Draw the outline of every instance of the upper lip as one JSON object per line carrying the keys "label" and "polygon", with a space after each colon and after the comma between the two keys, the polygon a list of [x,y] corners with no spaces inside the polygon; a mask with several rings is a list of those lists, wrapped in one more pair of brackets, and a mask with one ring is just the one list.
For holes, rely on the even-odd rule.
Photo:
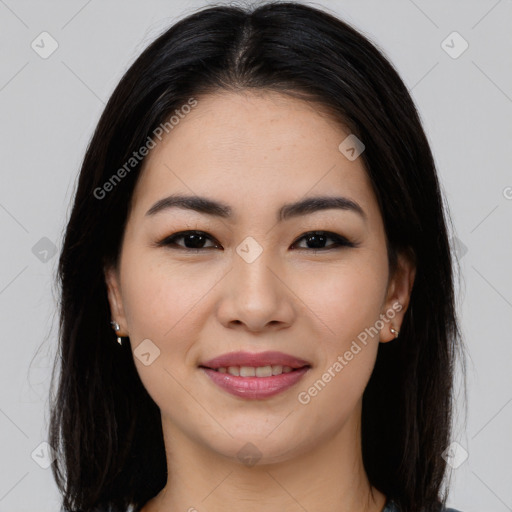
{"label": "upper lip", "polygon": [[289,366],[296,369],[306,366],[310,366],[309,362],[291,355],[276,351],[269,351],[257,353],[238,351],[224,354],[204,362],[198,365],[212,369],[217,369],[221,367],[239,366],[258,367],[276,365]]}

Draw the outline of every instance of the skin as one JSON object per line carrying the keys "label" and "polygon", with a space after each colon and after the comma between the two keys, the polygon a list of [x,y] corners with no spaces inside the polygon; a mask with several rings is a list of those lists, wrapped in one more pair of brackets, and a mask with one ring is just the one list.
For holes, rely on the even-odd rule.
{"label": "skin", "polygon": [[[382,511],[387,497],[370,485],[362,463],[360,430],[362,395],[375,363],[378,345],[395,339],[389,328],[400,329],[414,280],[415,265],[401,254],[397,273],[389,275],[385,233],[380,211],[361,158],[350,161],[337,148],[350,132],[309,103],[274,92],[250,92],[209,94],[148,154],[133,196],[118,268],[104,269],[112,317],[121,325],[120,335],[129,337],[132,350],[148,338],[161,353],[148,367],[134,357],[141,380],[161,411],[169,477],[166,487],[143,507],[143,512],[199,511],[298,512]],[[236,397],[215,386],[197,365],[223,353],[240,350],[255,352],[277,350],[308,360],[312,367],[297,385],[271,398],[255,401]],[[200,195],[227,203],[234,210],[232,219],[223,219],[175,207],[149,217],[145,213],[156,201],[173,193]],[[276,213],[283,204],[315,195],[341,195],[356,201],[366,213],[366,220],[353,211],[334,209],[318,211],[277,223]],[[306,405],[298,402],[297,394],[311,387],[350,347],[353,341],[398,302],[402,307],[361,349]],[[357,242],[359,246],[313,250],[303,234],[315,230],[330,231]],[[181,248],[154,244],[174,233],[196,229],[208,234],[201,252],[185,251],[187,239],[177,239]],[[249,235],[262,247],[262,254],[250,264],[237,254],[236,247]],[[249,442],[256,446],[261,458],[253,466],[244,464],[237,454]],[[327,238],[323,247],[333,246],[334,240]]]}

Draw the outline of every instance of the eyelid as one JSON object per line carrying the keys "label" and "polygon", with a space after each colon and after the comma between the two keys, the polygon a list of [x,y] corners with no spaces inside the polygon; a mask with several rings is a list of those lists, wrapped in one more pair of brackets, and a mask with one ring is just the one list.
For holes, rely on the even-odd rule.
{"label": "eyelid", "polygon": [[193,230],[188,230],[180,231],[176,232],[171,235],[167,236],[155,244],[158,246],[168,246],[175,245],[171,248],[176,248],[180,250],[189,251],[194,251],[196,252],[208,249],[212,249],[216,247],[213,247],[202,248],[196,249],[184,247],[174,243],[174,239],[179,239],[188,235],[194,235],[192,234],[200,235],[210,240],[217,245],[220,246],[219,242],[211,235],[206,232],[199,230]]}
{"label": "eyelid", "polygon": [[321,248],[317,249],[313,248],[301,248],[298,250],[304,250],[308,252],[326,252],[332,250],[339,249],[343,247],[355,247],[359,246],[359,243],[352,241],[348,238],[344,236],[334,232],[326,230],[312,230],[306,232],[302,234],[294,241],[292,245],[296,244],[303,239],[307,238],[308,236],[317,235],[325,236],[326,238],[330,238],[335,241],[334,247]]}
{"label": "eyelid", "polygon": [[[346,247],[358,247],[360,243],[351,240],[347,237],[331,231],[325,230],[312,230],[302,233],[292,244],[292,246],[309,236],[318,235],[333,239],[335,243],[323,248],[311,248],[303,247],[293,250],[303,250],[309,252],[326,252],[332,250],[340,249]],[[196,234],[204,237],[220,247],[220,243],[213,236],[204,231],[198,230],[186,230],[176,232],[171,235],[167,236],[162,240],[154,244],[159,247],[164,246],[170,247],[174,249],[197,253],[202,251],[217,248],[215,247],[189,248],[176,244],[174,240],[182,238],[188,235]]]}

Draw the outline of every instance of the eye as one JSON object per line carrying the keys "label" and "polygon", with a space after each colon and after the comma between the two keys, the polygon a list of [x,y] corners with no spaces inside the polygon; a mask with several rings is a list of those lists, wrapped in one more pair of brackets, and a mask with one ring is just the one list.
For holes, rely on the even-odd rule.
{"label": "eye", "polygon": [[[157,244],[160,246],[175,246],[184,250],[197,251],[205,248],[204,245],[205,241],[214,239],[202,231],[184,231],[182,232],[176,233],[166,238]],[[180,239],[184,239],[185,245],[184,246],[175,242]],[[216,244],[210,247],[206,247],[206,249],[220,246]]]}
{"label": "eye", "polygon": [[[356,247],[356,244],[350,241],[344,237],[328,231],[312,231],[301,236],[294,244],[301,240],[305,240],[309,247],[300,247],[300,249],[322,250],[322,251],[334,249],[345,246],[350,247]],[[325,246],[325,242],[329,239],[334,240],[334,243],[326,247]]]}
{"label": "eye", "polygon": [[[194,251],[198,252],[203,249],[219,248],[220,246],[216,240],[205,232],[192,230],[175,233],[156,244],[159,246],[171,246],[171,248],[178,248],[187,251]],[[303,249],[315,251],[323,251],[330,250],[342,247],[356,247],[357,244],[340,235],[326,231],[312,231],[301,236],[293,245],[296,245],[300,240],[305,240],[308,247],[299,247],[299,249]],[[325,248],[325,242],[330,239],[334,241]],[[207,241],[215,242],[210,246],[204,246]],[[184,245],[176,242],[182,238],[184,242]]]}

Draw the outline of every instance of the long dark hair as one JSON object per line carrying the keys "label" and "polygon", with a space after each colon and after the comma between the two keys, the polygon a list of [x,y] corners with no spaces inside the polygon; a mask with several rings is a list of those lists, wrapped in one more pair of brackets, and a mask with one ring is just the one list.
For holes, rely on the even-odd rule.
{"label": "long dark hair", "polygon": [[[363,396],[362,431],[363,462],[370,482],[404,511],[438,510],[448,497],[443,488],[447,470],[443,454],[451,440],[454,367],[458,350],[464,356],[454,300],[454,257],[451,253],[447,228],[449,215],[444,204],[433,157],[416,109],[404,83],[380,50],[352,27],[326,11],[293,2],[271,2],[254,7],[214,6],[203,8],[174,24],[146,48],[124,75],[107,104],[85,154],[59,260],[58,277],[61,293],[58,355],[51,383],[58,373],[58,385],[50,400],[49,441],[57,456],[52,471],[63,497],[63,508],[76,511],[125,510],[132,504],[137,511],[166,484],[167,470],[159,408],[149,396],[139,378],[129,346],[118,347],[112,327],[104,275],[105,265],[117,263],[131,197],[144,159],[127,168],[126,163],[182,105],[214,91],[272,90],[314,102],[320,109],[326,109],[366,145],[361,157],[377,196],[387,235],[390,269],[394,268],[398,251],[407,251],[415,258],[417,270],[409,307],[402,323],[399,340],[380,344],[375,368]],[[114,182],[111,177],[124,166],[123,178]]]}

